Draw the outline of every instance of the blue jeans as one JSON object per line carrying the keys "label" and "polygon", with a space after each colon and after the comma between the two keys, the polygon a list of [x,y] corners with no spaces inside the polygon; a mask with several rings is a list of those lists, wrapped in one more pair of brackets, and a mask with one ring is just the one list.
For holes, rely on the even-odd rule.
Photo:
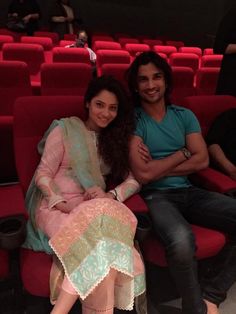
{"label": "blue jeans", "polygon": [[[205,304],[203,298],[208,300],[218,305],[225,299],[228,290],[236,279],[236,200],[225,195],[193,187],[183,188],[163,190],[152,190],[142,192],[142,195],[149,209],[154,231],[157,236],[165,247],[167,260],[170,271],[182,299],[182,312],[188,314],[203,314],[207,313]],[[197,263],[195,257],[196,246],[190,223],[222,231],[229,235],[229,241],[224,249],[225,259],[222,269],[218,275],[201,290],[198,280],[197,271]]]}

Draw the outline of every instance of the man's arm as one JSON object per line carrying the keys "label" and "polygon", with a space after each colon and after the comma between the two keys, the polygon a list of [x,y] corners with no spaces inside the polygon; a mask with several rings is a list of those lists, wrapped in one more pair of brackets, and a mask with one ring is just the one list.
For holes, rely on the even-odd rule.
{"label": "man's arm", "polygon": [[140,154],[138,150],[139,150],[139,143],[143,140],[138,136],[133,136],[131,140],[130,147],[130,165],[133,173],[136,179],[141,183],[145,184],[151,181],[160,179],[168,174],[172,170],[179,165],[185,161],[186,159],[184,155],[180,150],[176,152],[169,156],[159,160],[153,160],[146,162],[142,159]]}
{"label": "man's arm", "polygon": [[236,180],[236,167],[225,155],[223,151],[219,145],[217,144],[213,144],[208,147],[209,154],[211,159],[213,163],[219,167],[222,171],[228,175],[234,180]]}
{"label": "man's arm", "polygon": [[181,176],[188,175],[203,169],[207,167],[209,163],[209,159],[206,145],[204,140],[201,134],[199,133],[192,133],[186,136],[186,148],[190,151],[191,155],[192,155],[190,159],[184,161],[184,162],[177,166],[168,173],[167,176]]}

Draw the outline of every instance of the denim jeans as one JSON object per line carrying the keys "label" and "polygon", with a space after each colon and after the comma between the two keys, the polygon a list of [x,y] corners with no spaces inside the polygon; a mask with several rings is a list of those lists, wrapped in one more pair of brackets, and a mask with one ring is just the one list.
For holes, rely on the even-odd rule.
{"label": "denim jeans", "polygon": [[[182,299],[182,312],[188,314],[203,314],[207,313],[205,304],[203,298],[208,300],[218,305],[225,299],[228,290],[236,279],[236,200],[225,195],[193,187],[186,188],[144,191],[142,195],[149,209],[155,233],[165,247],[167,260],[170,271]],[[227,245],[223,250],[225,255],[224,263],[220,273],[201,290],[198,280],[197,269],[197,263],[195,257],[196,246],[190,223],[222,231],[229,235],[229,241]]]}

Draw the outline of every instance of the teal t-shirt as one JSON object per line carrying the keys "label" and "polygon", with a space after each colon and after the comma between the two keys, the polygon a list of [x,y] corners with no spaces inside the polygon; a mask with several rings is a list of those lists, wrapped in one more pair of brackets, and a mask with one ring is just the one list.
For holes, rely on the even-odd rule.
{"label": "teal t-shirt", "polygon": [[[193,112],[185,108],[173,105],[168,105],[167,107],[166,114],[162,120],[163,121],[158,122],[151,117],[139,106],[136,110],[136,129],[135,134],[143,139],[143,141],[147,146],[153,159],[158,160],[166,157],[172,154],[186,145],[186,135],[193,133],[197,133],[201,132],[199,123]],[[191,184],[186,176],[173,176],[169,177],[165,177],[151,182],[144,186],[143,187],[144,190],[151,189],[164,189],[179,188],[191,186]]]}

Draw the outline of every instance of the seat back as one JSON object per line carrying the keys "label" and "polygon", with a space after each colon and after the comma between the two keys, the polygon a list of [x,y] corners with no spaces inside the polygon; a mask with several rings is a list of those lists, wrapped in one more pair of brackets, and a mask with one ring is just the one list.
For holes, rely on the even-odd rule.
{"label": "seat back", "polygon": [[28,36],[22,36],[21,39],[21,43],[28,44],[38,44],[42,45],[42,46],[45,51],[49,51],[52,50],[53,46],[53,44],[52,39],[48,37],[44,37]]}
{"label": "seat back", "polygon": [[121,45],[123,49],[127,43],[134,43],[138,44],[139,42],[140,41],[136,38],[126,37],[119,37],[118,41]]}
{"label": "seat back", "polygon": [[42,31],[36,31],[35,33],[34,31],[34,36],[37,37],[47,37],[52,39],[53,45],[57,45],[59,41],[59,37],[58,33],[54,32]]}
{"label": "seat back", "polygon": [[124,50],[98,50],[97,53],[97,70],[99,77],[101,74],[101,66],[104,64],[130,64],[130,56],[128,52]]}
{"label": "seat back", "polygon": [[203,137],[207,134],[209,128],[217,116],[224,111],[228,110],[228,109],[236,107],[236,98],[232,96],[224,95],[203,95],[199,96],[185,97],[183,105],[193,111],[198,119],[200,123],[202,129]]}
{"label": "seat back", "polygon": [[223,55],[203,55],[201,59],[201,67],[221,67],[221,63],[223,58]]}
{"label": "seat back", "polygon": [[70,48],[58,47],[54,47],[52,51],[53,57],[53,62],[72,62],[77,63],[75,62],[81,63],[85,63],[89,65],[91,64],[89,53],[87,49],[83,48]]}
{"label": "seat back", "polygon": [[10,43],[8,44],[4,44],[3,47],[3,60],[16,60],[25,62],[28,66],[30,73],[30,75],[36,75],[38,74],[40,70],[41,64],[45,62],[44,51],[42,46],[38,44],[32,44],[14,43]]}
{"label": "seat back", "polygon": [[116,50],[120,50],[121,48],[121,47],[120,43],[116,42],[106,41],[95,41],[93,45],[93,49],[95,52],[100,49]]}
{"label": "seat back", "polygon": [[14,41],[14,40],[13,36],[9,35],[0,35],[0,50],[1,50],[4,43],[13,43]]}
{"label": "seat back", "polygon": [[14,144],[16,164],[19,180],[25,194],[40,159],[40,157],[37,151],[37,146],[44,133],[48,128],[53,120],[71,116],[78,116],[84,119],[85,117],[85,110],[83,104],[83,97],[77,96],[34,96],[30,97],[26,97],[18,98],[14,107]]}
{"label": "seat back", "polygon": [[129,64],[103,64],[101,67],[101,75],[110,75],[114,77],[121,82],[125,89],[128,91],[128,86],[127,82],[125,78],[125,74],[128,68],[129,68]]}
{"label": "seat back", "polygon": [[126,44],[125,45],[125,49],[130,53],[131,57],[133,57],[134,58],[137,54],[142,52],[149,51],[150,49],[149,45],[145,44],[128,43]]}
{"label": "seat back", "polygon": [[220,68],[218,67],[203,67],[199,69],[198,69],[196,73],[196,91],[197,95],[211,95],[215,94]]}
{"label": "seat back", "polygon": [[83,96],[87,88],[88,84],[92,78],[92,69],[91,65],[80,63],[44,63],[41,68],[41,95],[79,95]]}
{"label": "seat back", "polygon": [[185,46],[184,42],[183,41],[173,40],[167,40],[165,41],[166,45],[177,47],[175,48],[179,49],[181,47]]}
{"label": "seat back", "polygon": [[194,53],[182,53],[178,52],[176,53],[172,53],[169,57],[169,64],[172,66],[180,66],[189,67],[193,69],[194,73],[196,72],[199,67],[199,56]]}
{"label": "seat back", "polygon": [[173,84],[172,99],[173,103],[181,106],[183,101],[184,97],[195,95],[194,80],[194,72],[192,68],[186,67],[172,67],[173,79]]}
{"label": "seat back", "polygon": [[198,55],[200,58],[202,55],[202,49],[198,47],[192,47],[182,46],[184,47],[180,47],[178,51],[180,52],[187,53],[194,53]]}
{"label": "seat back", "polygon": [[154,46],[157,45],[163,45],[163,41],[162,40],[154,39],[143,39],[142,42],[144,44],[150,45],[149,46],[152,50]]}
{"label": "seat back", "polygon": [[213,55],[214,53],[213,48],[205,48],[203,51],[203,55]]}
{"label": "seat back", "polygon": [[155,45],[153,48],[156,53],[165,53],[168,57],[173,53],[177,52],[177,48],[175,46],[161,45]]}

